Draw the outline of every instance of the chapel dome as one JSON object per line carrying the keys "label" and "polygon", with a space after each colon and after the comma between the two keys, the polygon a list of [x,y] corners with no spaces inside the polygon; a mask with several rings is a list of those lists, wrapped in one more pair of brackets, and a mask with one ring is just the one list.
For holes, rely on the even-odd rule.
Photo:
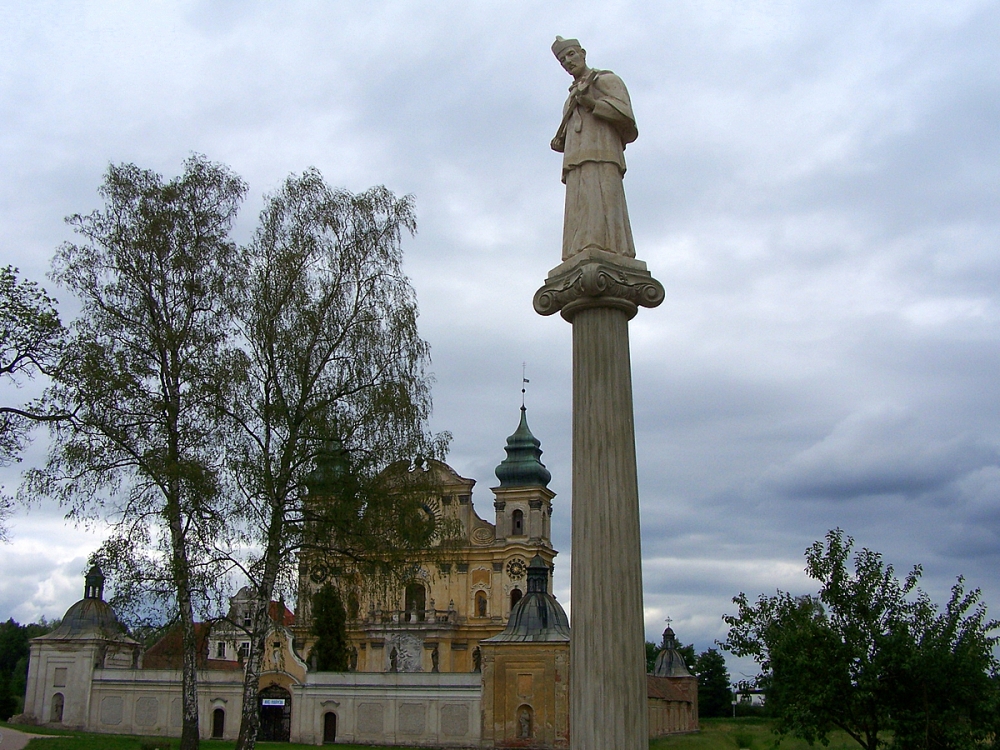
{"label": "chapel dome", "polygon": [[531,432],[526,421],[526,408],[522,406],[519,426],[513,434],[508,437],[505,449],[507,456],[497,467],[495,471],[501,487],[537,486],[546,487],[551,479],[551,474],[541,462],[540,442]]}
{"label": "chapel dome", "polygon": [[673,629],[668,625],[663,634],[663,646],[656,659],[652,675],[659,677],[689,677],[691,674],[678,650],[678,644]]}
{"label": "chapel dome", "polygon": [[65,638],[91,634],[107,636],[119,635],[123,630],[111,606],[101,599],[85,598],[72,605],[65,613],[59,626],[47,636],[53,638]]}
{"label": "chapel dome", "polygon": [[547,590],[549,568],[540,555],[536,554],[527,568],[527,593],[513,606],[505,631],[482,642],[487,643],[512,642],[569,642],[570,632],[568,617],[562,607]]}
{"label": "chapel dome", "polygon": [[105,578],[99,567],[95,564],[90,569],[85,578],[85,596],[70,607],[64,615],[58,627],[49,633],[39,637],[41,639],[53,639],[71,638],[92,635],[108,638],[120,636],[124,630],[110,605],[103,600],[103,587]]}

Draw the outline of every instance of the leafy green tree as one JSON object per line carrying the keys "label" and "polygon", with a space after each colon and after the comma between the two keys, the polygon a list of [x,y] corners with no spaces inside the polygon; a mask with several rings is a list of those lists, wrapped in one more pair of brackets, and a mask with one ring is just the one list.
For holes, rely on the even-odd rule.
{"label": "leafy green tree", "polygon": [[683,658],[685,665],[692,674],[696,673],[698,661],[693,644],[688,644],[686,645],[678,645],[677,651]]}
{"label": "leafy green tree", "polygon": [[998,665],[993,653],[998,623],[987,619],[979,589],[967,593],[960,578],[943,613],[917,586],[922,569],[916,565],[902,581],[879,554],[863,548],[853,556],[853,571],[848,568],[854,541],[837,528],[806,550],[808,575],[822,584],[818,595],[797,597],[782,591],[753,603],[742,593],[734,599],[739,613],[723,617],[730,629],[723,648],[737,655],[753,657],[762,667],[756,683],[766,691],[769,711],[778,719],[778,731],[826,743],[830,731],[841,728],[867,750],[876,750],[894,734],[893,746],[921,748],[971,747],[993,742],[997,732]]}
{"label": "leafy green tree", "polygon": [[29,649],[31,639],[49,632],[55,626],[43,619],[41,623],[22,625],[11,619],[0,624],[0,720],[5,720],[21,710],[26,684]]}
{"label": "leafy green tree", "polygon": [[105,209],[67,219],[84,241],[62,245],[54,261],[53,278],[77,296],[83,310],[72,326],[63,361],[46,396],[49,406],[74,415],[68,422],[56,422],[47,467],[29,476],[29,487],[69,505],[72,518],[102,517],[115,525],[108,553],[144,550],[133,570],[139,578],[138,588],[147,583],[169,597],[184,640],[181,750],[199,747],[195,629],[195,609],[200,596],[199,582],[215,578],[210,551],[227,518],[212,504],[219,496],[220,422],[216,406],[227,383],[218,366],[230,332],[224,294],[238,256],[228,233],[247,187],[232,171],[194,155],[185,162],[183,175],[170,181],[130,164],[109,167],[99,192],[105,202]]}
{"label": "leafy green tree", "polygon": [[343,672],[348,670],[349,662],[349,655],[346,632],[346,619],[347,615],[338,590],[335,586],[328,584],[314,594],[312,601],[312,633],[317,639],[310,656],[314,661],[314,668],[318,671],[326,671]]}
{"label": "leafy green tree", "polygon": [[[265,611],[280,581],[292,579],[297,553],[314,561],[326,555],[347,559],[356,567],[395,560],[428,543],[434,529],[420,518],[414,493],[387,482],[384,469],[394,461],[443,454],[447,437],[428,435],[425,424],[431,407],[428,345],[418,336],[416,297],[402,269],[401,233],[416,230],[412,201],[378,187],[357,195],[328,187],[318,171],[312,170],[290,178],[266,201],[257,231],[230,278],[231,311],[242,345],[222,368],[231,374],[235,392],[222,406],[229,408],[228,468],[238,494],[230,516],[241,521],[242,535],[233,539],[234,552],[260,551],[240,562],[254,589],[258,600],[247,661],[238,749],[253,750],[259,721],[256,698],[268,624]],[[300,614],[308,604],[299,600]]]}
{"label": "leafy green tree", "polygon": [[654,670],[656,659],[660,649],[654,642],[646,641],[645,643],[646,665],[646,670],[647,674],[651,674]]}
{"label": "leafy green tree", "polygon": [[[0,268],[0,382],[17,387],[21,385],[23,378],[32,379],[36,374],[51,375],[57,366],[65,332],[55,308],[55,301],[36,283],[18,278],[18,269],[8,266]],[[32,424],[41,421],[52,421],[62,418],[61,414],[47,412],[36,404],[30,405],[0,404],[0,466],[19,461],[21,452],[27,443]],[[12,498],[3,494],[0,486],[0,540],[5,538],[4,521],[12,507]]]}
{"label": "leafy green tree", "polygon": [[724,717],[730,714],[732,695],[730,684],[730,678],[723,655],[716,649],[711,648],[699,654],[694,670],[698,680],[698,699],[699,717]]}
{"label": "leafy green tree", "polygon": [[893,685],[891,709],[894,747],[927,749],[934,748],[995,747],[1000,726],[1000,690],[993,648],[998,639],[988,634],[997,627],[996,621],[987,621],[979,590],[966,592],[961,577],[953,587],[944,611],[940,613],[924,596],[919,600],[907,634],[917,648],[912,648],[902,632],[894,645],[899,649],[887,671]]}

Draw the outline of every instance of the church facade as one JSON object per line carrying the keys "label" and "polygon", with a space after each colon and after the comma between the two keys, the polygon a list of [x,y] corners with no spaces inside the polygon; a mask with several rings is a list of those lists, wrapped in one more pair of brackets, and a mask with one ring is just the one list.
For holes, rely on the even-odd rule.
{"label": "church facade", "polygon": [[[468,673],[481,671],[481,642],[502,632],[513,608],[526,592],[528,563],[538,554],[551,571],[556,553],[551,542],[552,491],[547,488],[551,475],[541,462],[540,442],[531,434],[523,407],[519,427],[507,440],[505,460],[495,469],[501,483],[492,489],[494,517],[491,522],[480,517],[472,500],[474,480],[462,477],[444,462],[429,460],[413,470],[424,474],[420,484],[436,488],[422,506],[438,527],[449,531],[446,546],[438,538],[433,548],[415,558],[404,584],[397,590],[349,600],[347,630],[353,666],[360,673]],[[327,566],[304,556],[300,566],[296,636],[303,653],[309,654],[313,644],[311,603],[313,594],[331,577]]]}
{"label": "church facade", "polygon": [[[444,462],[428,461],[417,468],[434,488],[423,509],[450,532],[446,549],[431,549],[416,558],[399,589],[349,602],[347,626],[352,671],[334,673],[311,670],[312,628],[311,597],[337,573],[305,555],[300,565],[297,612],[293,613],[278,601],[269,605],[271,628],[260,683],[261,739],[319,744],[335,742],[468,747],[568,747],[569,622],[550,590],[555,551],[551,543],[552,493],[538,440],[531,434],[523,407],[518,428],[507,440],[505,460],[495,469],[500,484],[493,489],[493,521],[480,517],[472,500],[474,480],[462,477]],[[103,577],[96,568],[88,574],[84,599],[71,606],[58,629],[32,641],[25,715],[27,721],[107,733],[177,736],[181,727],[179,636],[170,633],[146,651],[124,633],[109,605],[103,601]],[[242,706],[242,655],[249,644],[241,624],[253,604],[249,589],[234,595],[227,618],[214,625],[198,624],[200,725],[204,738],[236,738]],[[659,679],[650,693],[650,715],[673,717],[654,723],[661,732],[697,730],[696,680],[690,674]]]}

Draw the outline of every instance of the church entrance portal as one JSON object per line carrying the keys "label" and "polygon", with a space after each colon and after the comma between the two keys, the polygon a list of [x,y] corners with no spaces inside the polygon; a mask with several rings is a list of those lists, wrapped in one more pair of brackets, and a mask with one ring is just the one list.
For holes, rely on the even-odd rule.
{"label": "church entrance portal", "polygon": [[290,741],[291,710],[291,697],[289,692],[277,685],[272,685],[259,692],[260,710],[260,727],[258,739],[262,741],[286,742]]}

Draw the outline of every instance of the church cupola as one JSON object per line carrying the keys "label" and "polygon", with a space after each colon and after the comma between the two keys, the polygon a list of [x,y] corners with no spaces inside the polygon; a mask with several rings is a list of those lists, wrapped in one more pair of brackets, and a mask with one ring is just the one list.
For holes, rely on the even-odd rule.
{"label": "church cupola", "polygon": [[546,487],[551,479],[551,474],[541,462],[540,442],[531,432],[526,421],[526,408],[522,405],[519,427],[508,439],[505,449],[507,456],[497,467],[495,471],[501,487],[541,486]]}
{"label": "church cupola", "polygon": [[568,642],[570,634],[568,617],[562,607],[548,591],[549,567],[541,556],[536,554],[527,568],[528,591],[512,608],[506,629],[501,633],[480,643],[487,644],[497,644],[511,642]]}
{"label": "church cupola", "polygon": [[103,600],[103,591],[105,578],[99,566],[95,563],[90,569],[85,577],[85,588],[84,599],[92,599]]}
{"label": "church cupola", "polygon": [[551,501],[555,495],[547,486],[551,478],[550,472],[540,460],[541,455],[540,442],[532,433],[527,424],[526,409],[522,404],[519,425],[514,433],[508,437],[505,449],[507,456],[497,467],[495,472],[500,482],[499,486],[494,488],[496,515],[496,543],[514,542],[550,545]]}
{"label": "church cupola", "polygon": [[549,568],[541,556],[536,554],[530,563],[527,569],[527,587],[528,593],[548,593],[548,584]]}
{"label": "church cupola", "polygon": [[678,650],[679,646],[673,630],[668,625],[663,634],[663,642],[659,653],[656,659],[652,675],[659,677],[690,677],[691,673],[686,667],[683,657]]}

